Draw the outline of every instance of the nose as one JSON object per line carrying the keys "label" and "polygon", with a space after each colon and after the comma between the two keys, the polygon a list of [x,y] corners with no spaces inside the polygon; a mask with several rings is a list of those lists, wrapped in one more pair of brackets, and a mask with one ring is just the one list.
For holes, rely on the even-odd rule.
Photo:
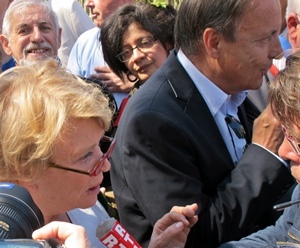
{"label": "nose", "polygon": [[31,38],[31,42],[35,43],[39,43],[43,41],[43,37],[42,33],[38,27],[34,27],[32,33]]}
{"label": "nose", "polygon": [[132,57],[134,61],[138,61],[140,59],[145,57],[145,53],[144,53],[137,48],[136,48],[131,52],[133,52]]}
{"label": "nose", "polygon": [[84,4],[86,8],[91,8],[92,7],[94,3],[93,0],[89,0],[85,1],[85,4]]}
{"label": "nose", "polygon": [[284,160],[299,161],[299,157],[292,147],[290,143],[289,142],[285,136],[284,139],[280,147],[279,146],[278,155]]}
{"label": "nose", "polygon": [[278,59],[282,57],[283,55],[283,50],[278,36],[277,34],[273,40],[271,48],[271,52],[270,56],[273,60],[274,57],[275,59],[278,58]]}

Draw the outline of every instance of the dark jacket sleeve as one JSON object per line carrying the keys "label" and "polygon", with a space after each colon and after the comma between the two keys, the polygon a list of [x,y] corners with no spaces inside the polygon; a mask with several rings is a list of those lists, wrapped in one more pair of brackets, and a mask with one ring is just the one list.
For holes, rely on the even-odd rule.
{"label": "dark jacket sleeve", "polygon": [[[224,248],[234,248],[232,247],[241,248],[261,248],[266,247],[270,248],[274,247],[274,248],[278,247],[276,242],[290,242],[290,246],[287,244],[283,247],[297,247],[292,244],[300,243],[299,237],[300,237],[299,229],[300,225],[299,214],[300,214],[299,205],[298,204],[292,206],[285,209],[283,214],[278,220],[274,226],[270,226],[262,230],[252,234],[244,238],[239,241],[234,241],[223,244],[219,247]],[[298,185],[294,191],[293,195],[292,200],[296,200],[300,198],[300,188]],[[296,235],[291,235],[291,234],[296,232]]]}
{"label": "dark jacket sleeve", "polygon": [[194,129],[193,124],[189,123],[189,128],[183,127],[179,117],[177,122],[169,116],[152,111],[133,116],[126,126],[126,132],[117,133],[117,145],[112,157],[112,181],[121,221],[127,230],[144,246],[148,244],[154,223],[175,205],[183,206],[197,202],[199,207],[199,221],[191,230],[186,247],[213,247],[230,240],[236,240],[252,231],[258,219],[271,210],[274,203],[280,194],[290,185],[294,182],[289,171],[279,160],[266,150],[253,144],[249,146],[236,168],[229,167],[216,150],[217,144],[199,130]]}

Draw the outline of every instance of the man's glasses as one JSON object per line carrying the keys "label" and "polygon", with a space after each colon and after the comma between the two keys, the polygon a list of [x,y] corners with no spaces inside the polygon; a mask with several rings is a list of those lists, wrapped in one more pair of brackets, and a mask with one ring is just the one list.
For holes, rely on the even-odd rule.
{"label": "man's glasses", "polygon": [[103,154],[101,158],[97,161],[90,171],[86,171],[62,166],[58,164],[53,163],[49,163],[50,167],[52,167],[69,171],[71,171],[82,174],[88,175],[92,177],[93,176],[97,176],[100,172],[102,168],[105,161],[105,159],[109,159],[114,147],[116,143],[116,139],[106,136],[104,136],[101,140],[101,142],[110,142],[110,144],[105,154]]}
{"label": "man's glasses", "polygon": [[138,49],[140,52],[144,53],[148,52],[150,48],[152,48],[155,43],[158,40],[152,37],[147,37],[149,38],[144,38],[138,45],[129,49],[124,50],[124,51],[117,55],[118,59],[122,62],[126,62],[127,61],[132,57],[134,49]]}
{"label": "man's glasses", "polygon": [[289,134],[288,133],[285,127],[283,126],[285,125],[280,126],[282,127],[282,130],[286,138],[289,142],[295,152],[299,157],[300,155],[300,143],[295,142],[294,138]]}

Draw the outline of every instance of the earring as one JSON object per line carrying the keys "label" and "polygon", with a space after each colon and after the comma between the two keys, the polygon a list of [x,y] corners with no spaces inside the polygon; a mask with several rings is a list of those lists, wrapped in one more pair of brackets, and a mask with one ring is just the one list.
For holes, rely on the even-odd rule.
{"label": "earring", "polygon": [[137,81],[139,79],[137,77],[132,74],[128,71],[127,70],[126,74],[128,81],[132,82],[133,83]]}

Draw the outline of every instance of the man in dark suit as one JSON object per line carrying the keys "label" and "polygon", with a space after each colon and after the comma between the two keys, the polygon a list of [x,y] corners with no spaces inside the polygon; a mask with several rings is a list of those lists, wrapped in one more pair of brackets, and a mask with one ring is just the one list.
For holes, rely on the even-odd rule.
{"label": "man in dark suit", "polygon": [[[248,147],[246,143],[250,143],[252,130],[251,123],[257,114],[254,107],[246,97],[246,90],[260,87],[263,75],[267,72],[272,63],[272,59],[282,52],[278,38],[278,32],[280,24],[280,5],[278,0],[184,0],[179,10],[175,30],[177,50],[172,52],[164,64],[130,99],[122,116],[116,136],[117,144],[112,157],[111,178],[121,221],[125,227],[143,246],[147,246],[154,223],[174,205],[184,205],[197,202],[199,207],[199,221],[191,230],[186,247],[214,247],[223,242],[239,238],[255,230],[259,221],[269,212],[279,196],[294,182],[285,163],[276,154],[283,137],[279,125],[268,107],[254,123],[252,142]],[[245,132],[240,123],[244,124]]]}

